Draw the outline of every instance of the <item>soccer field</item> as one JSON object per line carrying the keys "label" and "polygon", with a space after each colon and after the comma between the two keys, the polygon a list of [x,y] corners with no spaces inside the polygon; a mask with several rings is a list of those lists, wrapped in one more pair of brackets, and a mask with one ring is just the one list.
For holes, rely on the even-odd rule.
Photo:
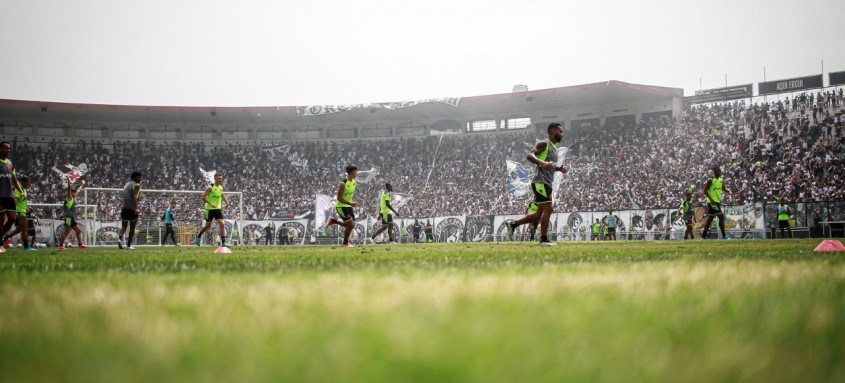
{"label": "soccer field", "polygon": [[813,253],[819,239],[810,240],[562,243],[553,249],[529,243],[362,246],[350,249],[331,246],[235,247],[232,254],[213,254],[214,247],[142,248],[131,252],[108,248],[24,251],[10,250],[0,256],[0,381],[130,381],[521,382],[580,381],[629,382],[678,381],[845,382],[845,253]]}

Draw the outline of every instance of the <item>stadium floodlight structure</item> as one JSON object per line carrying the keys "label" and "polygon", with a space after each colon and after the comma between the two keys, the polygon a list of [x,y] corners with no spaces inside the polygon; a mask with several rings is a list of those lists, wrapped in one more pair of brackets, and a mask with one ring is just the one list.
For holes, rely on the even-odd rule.
{"label": "stadium floodlight structure", "polygon": [[[174,190],[142,189],[139,204],[141,205],[142,215],[136,226],[135,245],[162,245],[162,238],[164,234],[164,229],[161,217],[169,206],[169,201],[177,201],[177,210],[189,210],[196,211],[198,215],[177,215],[177,235],[181,244],[193,243],[193,240],[204,221],[199,213],[202,209],[203,203],[200,198],[204,191],[190,190]],[[88,233],[96,233],[90,241],[91,245],[116,245],[118,237],[109,233],[115,231],[114,225],[104,226],[102,222],[112,222],[117,221],[117,230],[120,226],[119,216],[108,220],[98,216],[99,208],[104,206],[121,204],[123,189],[113,188],[98,188],[92,187],[83,189],[82,202],[80,206],[84,208],[81,216],[89,219],[85,219],[87,225],[86,229]],[[239,191],[226,191],[227,200],[237,205],[237,217],[227,219],[237,221],[237,228],[243,228],[243,193]],[[204,236],[204,243],[214,243],[218,232],[217,225],[213,223]],[[241,238],[232,236],[230,227],[227,232],[233,243],[238,243]],[[144,212],[151,208],[155,208],[155,214],[143,216]],[[96,199],[96,203],[89,204],[89,199]],[[103,195],[108,200],[102,201]],[[119,213],[120,207],[114,209]]]}

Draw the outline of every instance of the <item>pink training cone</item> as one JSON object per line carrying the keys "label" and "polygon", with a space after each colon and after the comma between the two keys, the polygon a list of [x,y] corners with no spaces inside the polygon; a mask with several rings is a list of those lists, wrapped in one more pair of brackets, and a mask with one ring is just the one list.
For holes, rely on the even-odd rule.
{"label": "pink training cone", "polygon": [[845,251],[845,246],[838,240],[824,240],[813,250],[817,252],[830,251],[836,252],[841,251]]}
{"label": "pink training cone", "polygon": [[216,254],[229,254],[233,252],[227,247],[219,247],[213,252]]}

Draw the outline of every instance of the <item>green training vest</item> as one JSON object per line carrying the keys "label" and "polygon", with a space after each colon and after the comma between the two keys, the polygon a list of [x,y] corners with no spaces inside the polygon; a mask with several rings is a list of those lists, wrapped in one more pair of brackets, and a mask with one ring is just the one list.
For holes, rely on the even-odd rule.
{"label": "green training vest", "polygon": [[[348,180],[350,179],[345,179],[341,182],[345,182],[343,197],[346,201],[353,202],[356,185],[357,184],[356,179]],[[350,205],[343,203],[338,200],[336,203],[336,207],[352,207]]]}

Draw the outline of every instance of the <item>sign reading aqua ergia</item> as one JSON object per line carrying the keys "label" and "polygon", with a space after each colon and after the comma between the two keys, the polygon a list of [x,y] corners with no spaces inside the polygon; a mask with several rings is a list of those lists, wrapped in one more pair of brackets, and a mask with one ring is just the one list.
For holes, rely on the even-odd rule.
{"label": "sign reading aqua ergia", "polygon": [[758,83],[758,95],[763,95],[780,93],[791,92],[822,87],[822,74],[810,76],[765,82]]}
{"label": "sign reading aqua ergia", "polygon": [[741,98],[751,96],[753,91],[752,84],[746,84],[742,85],[738,85],[727,87],[710,89],[700,90],[695,91],[695,96],[706,95],[714,95],[734,92],[737,91],[745,91],[748,96],[738,97]]}

